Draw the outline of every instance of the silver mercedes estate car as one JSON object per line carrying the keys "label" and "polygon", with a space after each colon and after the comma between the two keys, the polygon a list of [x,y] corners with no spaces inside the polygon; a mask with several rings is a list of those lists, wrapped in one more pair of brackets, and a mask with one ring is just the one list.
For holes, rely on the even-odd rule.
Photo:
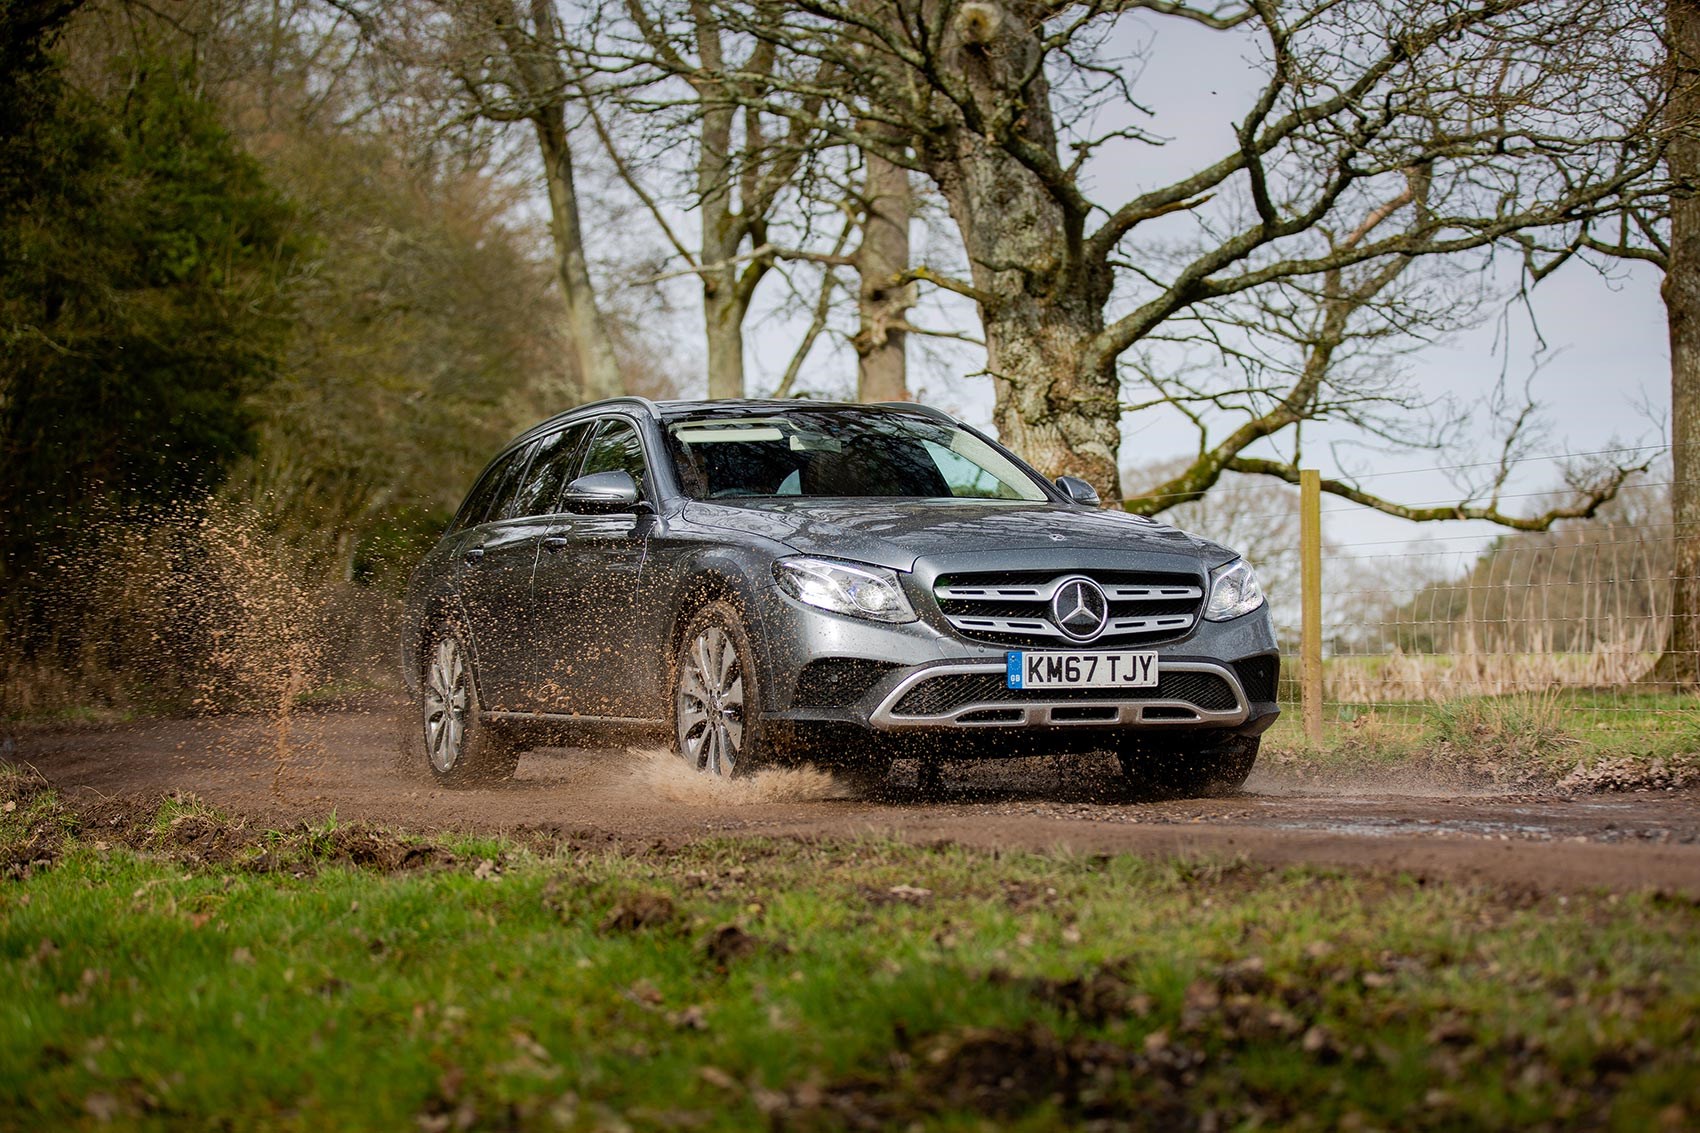
{"label": "silver mercedes estate car", "polygon": [[1069,752],[1114,752],[1128,776],[1159,790],[1182,793],[1236,788],[1252,769],[1262,732],[1277,718],[1278,655],[1267,606],[1252,567],[1231,550],[1149,519],[1101,509],[1089,484],[1066,476],[1053,484],[986,435],[930,407],[783,401],[653,401],[626,397],[575,408],[526,431],[491,462],[409,584],[402,647],[404,673],[418,710],[407,732],[417,758],[445,783],[508,777],[523,749],[565,735],[638,727],[666,730],[683,758],[708,773],[737,776],[774,761],[813,760],[873,778],[902,755],[924,761]]}

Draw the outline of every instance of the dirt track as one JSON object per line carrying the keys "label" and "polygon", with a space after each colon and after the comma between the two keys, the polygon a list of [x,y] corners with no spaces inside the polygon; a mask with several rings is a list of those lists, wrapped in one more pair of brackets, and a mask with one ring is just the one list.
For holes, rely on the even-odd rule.
{"label": "dirt track", "polygon": [[1452,793],[1420,785],[1306,785],[1259,770],[1241,795],[1213,800],[1144,801],[1122,784],[1110,761],[1079,757],[948,765],[943,792],[923,798],[912,792],[913,766],[901,762],[877,798],[858,798],[826,776],[808,770],[771,772],[735,784],[706,780],[663,753],[638,749],[554,749],[526,755],[514,782],[490,789],[446,790],[398,766],[394,712],[366,710],[296,715],[282,744],[276,722],[254,716],[158,722],[110,728],[22,733],[10,758],[31,764],[73,799],[87,791],[116,796],[185,789],[228,811],[271,823],[337,817],[411,829],[544,830],[582,841],[646,845],[716,834],[841,837],[879,831],[918,841],[948,840],[975,846],[1248,857],[1256,862],[1398,869],[1425,877],[1474,879],[1556,890],[1656,888],[1700,899],[1700,792],[1692,790],[1573,797]]}

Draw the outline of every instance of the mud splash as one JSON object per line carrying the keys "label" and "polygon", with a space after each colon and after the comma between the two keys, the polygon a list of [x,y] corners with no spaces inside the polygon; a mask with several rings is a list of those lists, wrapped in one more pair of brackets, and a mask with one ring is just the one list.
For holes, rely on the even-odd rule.
{"label": "mud splash", "polygon": [[608,764],[617,776],[608,786],[614,791],[644,800],[660,801],[687,806],[733,806],[760,803],[805,802],[856,798],[856,790],[827,772],[810,766],[764,768],[746,777],[732,779],[698,772],[671,750],[656,748],[629,748]]}
{"label": "mud splash", "polygon": [[0,715],[31,720],[106,721],[134,716],[177,715],[206,720],[234,715],[265,720],[274,796],[299,786],[302,761],[320,753],[300,728],[299,709],[318,689],[366,683],[377,659],[387,662],[390,599],[358,589],[335,570],[323,550],[281,535],[265,502],[209,498],[155,513],[103,512],[77,536],[45,552],[27,581],[41,601],[0,611],[0,618],[22,618],[0,646]]}

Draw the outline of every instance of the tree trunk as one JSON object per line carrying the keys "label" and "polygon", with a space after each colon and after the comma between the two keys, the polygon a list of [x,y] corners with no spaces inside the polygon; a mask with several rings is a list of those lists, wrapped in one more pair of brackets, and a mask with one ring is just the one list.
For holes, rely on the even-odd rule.
{"label": "tree trunk", "polygon": [[703,111],[697,175],[701,231],[701,275],[708,360],[708,397],[713,398],[743,398],[745,390],[742,326],[748,305],[740,293],[737,257],[746,229],[733,207],[730,153],[734,110],[728,105],[714,105]]}
{"label": "tree trunk", "polygon": [[1090,481],[1107,504],[1120,499],[1120,487],[1116,456],[1120,441],[1117,391],[1114,374],[1094,373],[1082,365],[1093,337],[1102,329],[1101,306],[1093,299],[1065,294],[1046,302],[1009,288],[981,308],[987,343],[987,365],[993,376],[995,396],[994,418],[1001,439],[1048,477],[1071,475]]}
{"label": "tree trunk", "polygon": [[1672,196],[1669,258],[1662,293],[1667,309],[1671,355],[1671,417],[1673,538],[1671,626],[1665,648],[1650,677],[1655,682],[1692,688],[1700,685],[1700,135],[1700,0],[1668,0],[1673,88],[1669,110],[1675,128],[1667,159],[1672,180],[1685,188]]}
{"label": "tree trunk", "polygon": [[713,398],[743,398],[745,393],[743,325],[748,305],[738,294],[736,271],[728,268],[723,271],[704,271],[703,276],[704,309],[708,364],[708,397]]}
{"label": "tree trunk", "polygon": [[[736,108],[720,84],[705,84],[698,87],[701,115],[696,175],[700,224],[700,253],[708,368],[708,397],[713,398],[743,398],[745,391],[743,324],[749,301],[742,291],[736,258],[749,227],[734,203],[732,150]],[[694,6],[697,47],[705,66],[717,72],[723,68],[721,32],[705,8]]]}
{"label": "tree trunk", "polygon": [[624,384],[606,323],[597,305],[585,253],[570,150],[561,106],[555,104],[540,108],[532,119],[538,136],[550,207],[550,227],[556,251],[558,277],[565,301],[567,326],[585,400],[590,401],[622,395]]}
{"label": "tree trunk", "polygon": [[[739,217],[731,210],[730,192],[724,181],[714,182],[705,173],[702,180],[707,186],[701,205],[701,275],[708,365],[708,397],[713,398],[742,398],[745,394],[743,326],[750,302],[740,286],[740,273],[736,259],[744,231]],[[710,145],[706,129],[703,144]]]}
{"label": "tree trunk", "polygon": [[1054,156],[1057,144],[1046,81],[1028,74],[1039,49],[1032,28],[1044,26],[1031,12],[1015,17],[993,4],[964,5],[955,22],[956,56],[984,120],[979,130],[962,121],[919,137],[921,157],[944,194],[964,239],[987,341],[987,365],[995,385],[994,419],[1001,439],[1047,476],[1074,475],[1090,481],[1107,503],[1119,499],[1119,385],[1113,362],[1093,363],[1089,345],[1101,331],[1110,282],[1108,268],[1088,268],[1083,252],[1085,216],[1071,213],[1029,167],[983,133],[1001,121],[1028,145]]}
{"label": "tree trunk", "polygon": [[901,284],[897,280],[909,267],[910,254],[909,226],[913,205],[908,171],[872,152],[865,153],[867,210],[856,265],[861,279],[858,299],[859,328],[853,342],[858,355],[858,400],[865,403],[910,400],[906,376],[906,332],[898,326],[914,303],[914,286]]}

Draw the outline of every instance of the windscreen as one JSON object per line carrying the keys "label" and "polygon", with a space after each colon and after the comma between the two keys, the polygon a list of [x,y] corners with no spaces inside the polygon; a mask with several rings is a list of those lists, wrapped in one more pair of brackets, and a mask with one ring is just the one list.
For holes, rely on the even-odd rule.
{"label": "windscreen", "polygon": [[745,497],[896,497],[998,499],[1040,501],[1048,498],[1042,487],[995,447],[962,428],[901,413],[852,410],[802,410],[752,417],[707,416],[671,420],[668,430],[684,491],[697,500]]}

